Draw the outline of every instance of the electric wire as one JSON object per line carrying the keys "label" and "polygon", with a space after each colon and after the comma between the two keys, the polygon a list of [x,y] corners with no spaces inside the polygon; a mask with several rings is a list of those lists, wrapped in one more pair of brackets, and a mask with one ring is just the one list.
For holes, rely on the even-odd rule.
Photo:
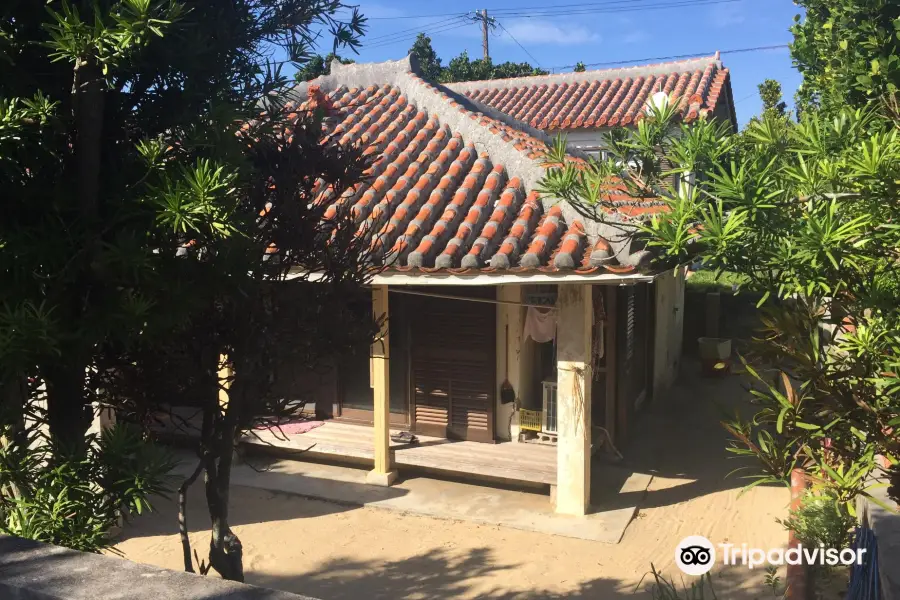
{"label": "electric wire", "polygon": [[499,27],[504,30],[514,42],[540,67],[541,66],[540,61],[531,54],[513,35],[500,21],[495,21]]}

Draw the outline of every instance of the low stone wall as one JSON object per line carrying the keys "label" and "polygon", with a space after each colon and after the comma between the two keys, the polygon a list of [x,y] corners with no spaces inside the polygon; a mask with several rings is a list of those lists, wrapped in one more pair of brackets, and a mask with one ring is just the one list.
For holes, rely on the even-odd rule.
{"label": "low stone wall", "polygon": [[308,597],[207,577],[134,563],[123,559],[81,552],[13,537],[0,535],[0,599],[7,600],[253,600],[315,600]]}

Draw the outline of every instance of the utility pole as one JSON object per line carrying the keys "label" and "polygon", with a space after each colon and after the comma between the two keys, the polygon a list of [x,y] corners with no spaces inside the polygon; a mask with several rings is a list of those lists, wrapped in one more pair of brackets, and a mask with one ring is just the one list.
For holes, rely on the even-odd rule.
{"label": "utility pole", "polygon": [[481,12],[482,30],[483,38],[482,42],[483,46],[483,57],[486,62],[490,59],[489,53],[488,30],[489,23],[487,10],[483,8]]}

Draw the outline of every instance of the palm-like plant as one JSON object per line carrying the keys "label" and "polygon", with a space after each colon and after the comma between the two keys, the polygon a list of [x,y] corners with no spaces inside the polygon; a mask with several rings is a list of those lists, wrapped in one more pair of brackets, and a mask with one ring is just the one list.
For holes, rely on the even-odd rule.
{"label": "palm-like plant", "polygon": [[[676,113],[651,107],[636,129],[615,134],[608,139],[608,159],[584,167],[561,160],[561,144],[552,147],[542,192],[572,204],[585,216],[603,220],[603,199],[598,191],[613,185],[638,199],[650,194],[665,203],[666,210],[648,221],[632,223],[669,264],[683,263],[699,255],[708,266],[740,273],[762,297],[763,326],[746,360],[761,411],[752,419],[725,423],[734,438],[731,452],[758,457],[761,468],[751,476],[752,485],[775,481],[788,483],[792,469],[802,467],[815,482],[828,487],[851,509],[856,495],[867,495],[873,479],[885,473],[877,455],[897,461],[898,447],[894,431],[900,424],[900,381],[897,367],[900,348],[900,307],[896,301],[900,255],[900,189],[900,134],[895,123],[872,109],[845,110],[832,120],[808,113],[799,124],[770,113],[751,123],[743,134],[734,137],[705,119],[689,126],[680,122]],[[752,365],[780,369],[783,377],[772,382]]]}

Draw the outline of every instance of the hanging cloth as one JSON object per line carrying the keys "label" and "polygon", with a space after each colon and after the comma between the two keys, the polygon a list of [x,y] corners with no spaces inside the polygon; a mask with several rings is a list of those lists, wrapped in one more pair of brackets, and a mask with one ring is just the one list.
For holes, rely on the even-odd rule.
{"label": "hanging cloth", "polygon": [[524,332],[526,339],[530,337],[536,342],[543,343],[555,340],[556,336],[557,320],[556,311],[552,310],[544,310],[534,307],[529,307],[526,314]]}

